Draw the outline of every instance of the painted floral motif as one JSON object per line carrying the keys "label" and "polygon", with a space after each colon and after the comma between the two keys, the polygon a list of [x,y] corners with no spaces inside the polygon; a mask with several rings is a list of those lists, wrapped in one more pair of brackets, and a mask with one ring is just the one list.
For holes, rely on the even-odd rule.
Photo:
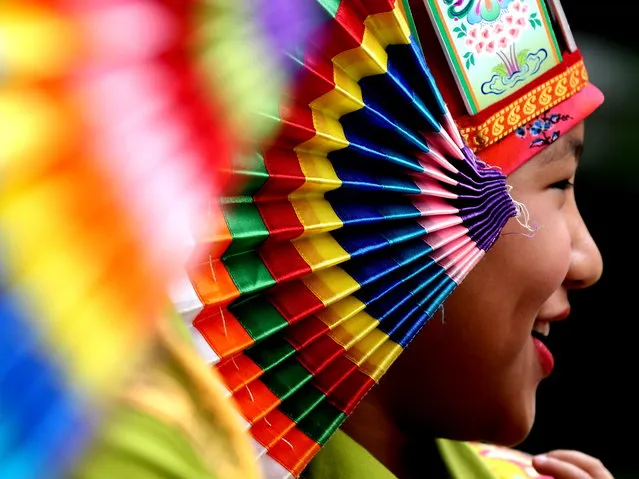
{"label": "painted floral motif", "polygon": [[423,0],[428,8],[446,52],[470,113],[476,113],[490,106],[551,69],[561,61],[562,56],[552,27],[546,3],[540,0]]}
{"label": "painted floral motif", "polygon": [[552,144],[561,136],[561,131],[556,127],[562,122],[573,118],[569,115],[558,113],[544,113],[544,114],[526,125],[519,127],[514,133],[521,138],[532,138],[529,148],[539,148]]}
{"label": "painted floral motif", "polygon": [[473,25],[482,22],[491,22],[495,20],[499,17],[501,10],[506,9],[513,0],[444,0],[444,3],[449,6],[448,11],[448,15],[452,18],[466,18],[469,24]]}
{"label": "painted floral motif", "polygon": [[509,78],[522,71],[522,67],[529,59],[529,50],[517,51],[514,45],[526,29],[531,28],[535,29],[543,25],[536,12],[529,13],[529,7],[524,0],[443,0],[449,6],[447,14],[455,20],[466,19],[470,27],[464,22],[452,30],[459,40],[463,38],[468,51],[463,56],[466,68],[470,69],[475,63],[476,56],[497,56],[502,62],[493,69],[494,73],[503,78]]}

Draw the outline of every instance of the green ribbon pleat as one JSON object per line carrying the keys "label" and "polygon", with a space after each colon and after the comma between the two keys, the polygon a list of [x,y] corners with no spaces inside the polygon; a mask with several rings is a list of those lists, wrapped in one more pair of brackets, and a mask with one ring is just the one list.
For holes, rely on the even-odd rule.
{"label": "green ribbon pleat", "polygon": [[307,384],[298,391],[280,406],[280,411],[289,417],[293,422],[298,423],[311,413],[313,409],[317,407],[320,403],[326,399],[326,396],[314,386],[311,384]]}
{"label": "green ribbon pleat", "polygon": [[334,433],[343,423],[348,416],[327,401],[322,401],[315,407],[311,413],[307,416],[298,424],[298,428],[308,436],[322,446],[323,446]]}
{"label": "green ribbon pleat", "polygon": [[287,327],[288,323],[271,303],[261,297],[254,297],[236,303],[230,307],[231,311],[251,337],[255,342],[259,342],[281,330]]}
{"label": "green ribbon pleat", "polygon": [[223,263],[241,295],[249,295],[263,290],[270,287],[274,286],[276,282],[262,261],[258,253],[254,251],[251,251],[223,258]]}
{"label": "green ribbon pleat", "polygon": [[300,389],[305,384],[312,380],[313,375],[294,359],[285,362],[273,371],[268,372],[261,377],[262,381],[279,399],[284,400]]}
{"label": "green ribbon pleat", "polygon": [[269,233],[256,206],[250,196],[237,196],[235,197],[224,197],[222,203],[222,209],[228,228],[233,240],[231,244],[226,251],[224,257],[231,256],[238,253],[253,250],[259,245],[268,237]]}
{"label": "green ribbon pleat", "polygon": [[400,0],[403,4],[406,17],[411,33],[411,35],[420,47],[421,49],[421,45],[414,20],[409,3],[409,0]]}
{"label": "green ribbon pleat", "polygon": [[222,258],[228,272],[239,291],[241,295],[248,295],[265,289],[274,286],[276,282],[255,250],[267,238],[269,233],[258,210],[252,201],[252,197],[244,196],[238,197],[226,198],[223,206],[224,216],[233,240]]}
{"label": "green ribbon pleat", "polygon": [[293,356],[296,351],[294,347],[283,338],[279,337],[269,338],[247,349],[244,353],[252,360],[264,371],[268,371],[281,363],[288,358]]}
{"label": "green ribbon pleat", "polygon": [[231,189],[237,188],[241,189],[242,195],[252,197],[259,191],[269,177],[268,173],[266,169],[263,156],[259,151],[254,154],[255,155],[234,157],[232,168],[235,178],[232,184],[230,185]]}
{"label": "green ribbon pleat", "polygon": [[336,15],[338,9],[341,2],[341,0],[317,0],[318,3],[328,12],[330,16],[334,18]]}

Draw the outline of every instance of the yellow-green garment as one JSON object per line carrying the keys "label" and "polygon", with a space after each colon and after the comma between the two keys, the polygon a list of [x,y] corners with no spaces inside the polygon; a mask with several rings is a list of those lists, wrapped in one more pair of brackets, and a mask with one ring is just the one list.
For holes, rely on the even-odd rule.
{"label": "yellow-green garment", "polygon": [[254,452],[247,433],[241,427],[231,401],[225,395],[215,374],[196,355],[188,341],[179,334],[179,325],[166,321],[161,325],[153,353],[147,362],[133,372],[130,383],[122,392],[120,400],[105,420],[97,438],[86,457],[73,474],[73,479],[260,479]]}
{"label": "yellow-green garment", "polygon": [[[439,451],[452,479],[523,479],[542,478],[532,467],[530,456],[515,450],[488,445],[437,439]],[[318,454],[303,474],[303,479],[398,479],[392,473],[361,446],[343,432],[338,431]]]}

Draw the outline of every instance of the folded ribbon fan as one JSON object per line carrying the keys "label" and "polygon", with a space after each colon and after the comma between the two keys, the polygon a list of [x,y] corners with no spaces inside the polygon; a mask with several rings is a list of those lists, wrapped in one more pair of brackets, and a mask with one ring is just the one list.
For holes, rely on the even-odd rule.
{"label": "folded ribbon fan", "polygon": [[296,477],[315,454],[494,242],[508,219],[519,213],[508,193],[504,175],[480,162],[462,141],[413,36],[401,6],[394,0],[320,1],[325,19],[303,54],[291,50],[290,57],[299,65],[293,90],[280,109],[278,134],[253,157],[234,163],[231,174],[243,188],[225,190],[220,201],[226,222],[223,235],[196,227],[197,251],[206,258],[188,264],[188,279],[175,297],[202,356],[219,370],[255,443],[268,478]]}
{"label": "folded ribbon fan", "polygon": [[[277,99],[287,79],[276,56],[256,66],[272,36],[273,11],[252,9],[264,1],[242,1],[126,0],[6,0],[0,6],[0,172],[0,417],[0,476],[14,479],[61,476],[80,458],[107,409],[156,338],[155,328],[171,306],[166,292],[190,254],[192,242],[187,221],[200,201],[217,194],[224,180],[219,174],[248,141],[265,136],[273,125],[251,114]],[[277,1],[282,10],[288,4],[287,24],[277,30],[292,44],[300,43],[308,17],[299,7],[305,2]],[[217,224],[221,219],[213,212],[208,219]],[[253,84],[245,80],[250,71]]]}

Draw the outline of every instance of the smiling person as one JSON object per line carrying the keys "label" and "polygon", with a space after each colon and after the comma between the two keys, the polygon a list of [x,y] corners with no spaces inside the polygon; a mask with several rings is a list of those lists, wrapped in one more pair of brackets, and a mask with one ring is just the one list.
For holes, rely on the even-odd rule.
{"label": "smiling person", "polygon": [[[357,464],[355,474],[335,476],[333,468],[349,469],[341,460],[358,457],[351,452],[361,446],[380,462],[380,477],[476,478],[495,477],[484,469],[493,467],[496,477],[538,477],[536,471],[559,479],[606,478],[612,477],[597,460],[577,451],[557,451],[535,459],[532,469],[530,458],[510,451],[480,444],[479,441],[509,446],[518,444],[527,436],[534,422],[536,390],[541,381],[553,372],[554,359],[544,342],[554,323],[565,319],[570,315],[569,291],[590,287],[602,274],[602,258],[579,213],[574,196],[575,175],[584,140],[584,123],[580,122],[509,175],[507,180],[514,198],[527,206],[530,216],[540,222],[532,234],[522,234],[522,226],[513,219],[505,227],[500,238],[490,251],[446,301],[442,310],[427,324],[376,387],[362,401],[338,434],[319,454],[307,472],[309,478],[350,477],[374,478]],[[438,438],[475,442],[469,445]]]}
{"label": "smiling person", "polygon": [[[557,479],[607,479],[612,477],[599,460],[577,451],[555,451],[533,458],[515,450],[492,445],[514,446],[526,439],[535,419],[535,398],[538,385],[553,372],[554,358],[544,341],[556,323],[570,317],[569,292],[593,286],[602,275],[602,257],[581,216],[574,196],[575,179],[586,136],[585,119],[602,103],[602,95],[590,82],[558,1],[540,7],[548,19],[542,21],[556,35],[563,55],[557,66],[511,96],[474,115],[465,111],[471,98],[463,103],[455,84],[461,81],[454,68],[450,69],[439,47],[438,35],[446,35],[445,27],[433,28],[432,19],[444,14],[456,21],[457,45],[477,46],[473,56],[477,64],[496,60],[492,35],[507,28],[516,16],[524,27],[531,17],[523,15],[538,2],[493,2],[499,15],[472,22],[471,15],[492,2],[431,2],[410,1],[410,12],[428,64],[457,122],[480,159],[506,173],[512,199],[524,205],[530,220],[527,231],[516,218],[509,219],[496,243],[445,302],[442,308],[417,336],[378,385],[360,403],[340,431],[328,443],[304,473],[305,478],[453,478],[462,479],[550,477]],[[495,134],[499,118],[523,117],[521,105],[533,104],[543,95],[549,96],[528,121],[516,123],[509,133]],[[528,67],[523,64],[509,74],[514,77]]]}
{"label": "smiling person", "polygon": [[205,230],[198,249],[208,253],[200,263],[190,265],[180,303],[201,356],[217,370],[254,445],[267,479],[348,479],[522,479],[548,476],[557,479],[610,479],[610,472],[595,458],[574,450],[551,451],[536,458],[516,450],[534,425],[536,388],[553,371],[554,359],[545,338],[570,312],[569,293],[593,286],[602,274],[602,258],[579,213],[574,190],[581,154],[587,143],[587,118],[603,103],[603,95],[590,81],[558,0],[317,0],[321,18],[306,50],[289,52],[296,69],[295,84],[279,112],[277,132],[252,158],[237,162],[230,173],[236,177],[219,202],[225,219],[218,237]]}

